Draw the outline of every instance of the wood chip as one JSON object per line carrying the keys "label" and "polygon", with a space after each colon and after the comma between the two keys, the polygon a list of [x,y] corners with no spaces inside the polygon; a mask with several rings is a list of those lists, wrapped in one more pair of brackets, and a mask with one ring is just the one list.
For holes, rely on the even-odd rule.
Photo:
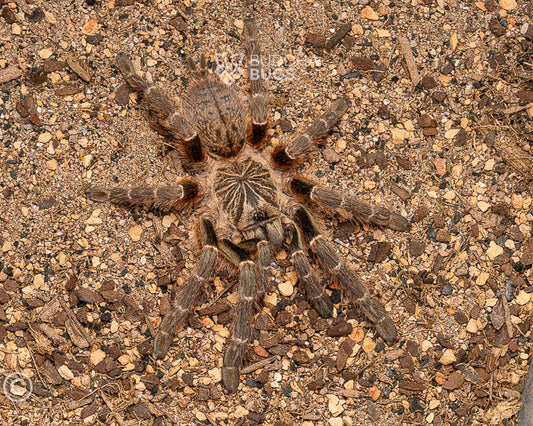
{"label": "wood chip", "polygon": [[262,360],[248,366],[241,369],[241,373],[244,374],[249,374],[266,366],[267,365],[272,363],[276,361],[277,357],[276,356],[272,356],[272,357],[265,359]]}
{"label": "wood chip", "polygon": [[400,47],[409,73],[410,78],[412,82],[415,87],[420,83],[421,79],[412,51],[409,40],[407,39],[405,35],[401,34],[398,38]]}
{"label": "wood chip", "polygon": [[450,390],[454,390],[460,388],[464,382],[464,377],[461,371],[455,371],[455,372],[451,374],[444,384],[442,385],[444,389]]}
{"label": "wood chip", "polygon": [[68,318],[65,322],[65,326],[68,334],[74,344],[79,348],[84,349],[92,345],[93,339],[87,334],[75,315],[62,299],[59,296],[58,300],[60,304],[63,309],[67,314]]}
{"label": "wood chip", "polygon": [[345,36],[350,32],[351,28],[351,23],[349,22],[340,26],[332,36],[327,42],[325,46],[328,51],[332,50],[334,47],[341,43]]}
{"label": "wood chip", "polygon": [[77,74],[80,78],[86,82],[90,82],[92,79],[92,77],[88,70],[84,67],[81,64],[78,60],[71,56],[67,59],[67,63],[71,70]]}
{"label": "wood chip", "polygon": [[54,329],[47,324],[43,323],[35,323],[32,327],[37,330],[41,332],[49,338],[55,345],[60,346],[67,344],[67,340],[56,332]]}
{"label": "wood chip", "polygon": [[18,78],[22,75],[21,69],[16,66],[13,65],[3,69],[0,69],[0,84],[3,84]]}
{"label": "wood chip", "polygon": [[501,136],[495,140],[495,148],[503,158],[507,160],[526,180],[533,180],[533,156],[519,147],[513,139],[509,136]]}
{"label": "wood chip", "polygon": [[90,341],[87,338],[87,336],[81,324],[76,319],[68,318],[65,322],[65,326],[70,338],[75,345],[80,348],[83,349],[90,347],[91,345]]}
{"label": "wood chip", "polygon": [[83,91],[83,89],[78,86],[74,84],[67,84],[54,88],[54,91],[57,96],[65,96],[74,95]]}
{"label": "wood chip", "polygon": [[169,21],[169,23],[172,27],[178,31],[186,31],[187,29],[187,25],[185,20],[183,16],[179,15],[177,15]]}
{"label": "wood chip", "polygon": [[503,301],[500,299],[495,306],[494,306],[490,315],[490,318],[493,325],[496,330],[500,330],[501,328],[505,323],[505,315],[503,305]]}
{"label": "wood chip", "polygon": [[43,124],[38,114],[37,108],[37,104],[35,100],[32,95],[27,95],[21,100],[16,103],[16,108],[20,115],[25,118],[28,117],[31,123],[37,126],[41,126]]}

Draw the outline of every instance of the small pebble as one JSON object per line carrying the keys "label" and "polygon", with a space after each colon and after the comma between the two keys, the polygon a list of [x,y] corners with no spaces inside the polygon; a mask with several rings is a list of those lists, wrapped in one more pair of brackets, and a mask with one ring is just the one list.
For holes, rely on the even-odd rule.
{"label": "small pebble", "polygon": [[366,6],[361,12],[361,18],[369,20],[375,20],[373,21],[379,20],[379,16],[370,6]]}
{"label": "small pebble", "polygon": [[42,49],[37,52],[39,56],[43,59],[48,59],[53,53],[53,51],[51,49],[47,48],[43,49]]}
{"label": "small pebble", "polygon": [[504,253],[504,249],[493,241],[491,241],[488,248],[486,253],[488,257],[492,260],[493,260]]}
{"label": "small pebble", "polygon": [[482,212],[486,212],[491,206],[492,205],[488,203],[483,201],[479,201],[477,205],[478,205],[478,207]]}
{"label": "small pebble", "polygon": [[58,165],[56,160],[54,159],[50,159],[52,160],[48,160],[46,163],[48,169],[54,171],[56,170]]}
{"label": "small pebble", "polygon": [[453,287],[448,283],[447,283],[443,286],[442,290],[442,294],[445,296],[448,296],[452,294],[453,292]]}
{"label": "small pebble", "polygon": [[362,347],[365,353],[368,353],[373,352],[376,346],[376,342],[372,339],[369,337],[365,337],[365,338],[362,343]]}
{"label": "small pebble", "polygon": [[135,242],[140,240],[143,230],[141,226],[137,225],[129,229],[128,233],[131,239],[131,240]]}
{"label": "small pebble", "polygon": [[517,6],[517,2],[514,0],[499,0],[499,4],[501,8],[507,11],[511,11],[515,9]]}
{"label": "small pebble", "polygon": [[510,302],[514,299],[514,289],[513,285],[511,281],[507,281],[506,284],[505,292],[504,293],[507,301]]}
{"label": "small pebble", "polygon": [[469,333],[476,334],[479,330],[477,320],[471,318],[468,323],[466,328]]}
{"label": "small pebble", "polygon": [[452,364],[457,361],[454,351],[450,349],[446,349],[440,359],[439,362],[444,365],[448,365]]}
{"label": "small pebble", "polygon": [[278,288],[281,294],[286,297],[290,297],[293,293],[294,289],[293,285],[291,283],[287,281],[288,282],[283,282],[279,284],[278,283]]}

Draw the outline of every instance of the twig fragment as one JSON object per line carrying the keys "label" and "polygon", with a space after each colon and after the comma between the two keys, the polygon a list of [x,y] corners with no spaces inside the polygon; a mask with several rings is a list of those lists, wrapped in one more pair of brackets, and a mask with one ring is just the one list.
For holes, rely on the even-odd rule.
{"label": "twig fragment", "polygon": [[58,299],[61,306],[66,313],[68,317],[65,323],[66,328],[69,335],[73,343],[80,348],[84,349],[92,345],[93,340],[85,331],[83,327],[76,317],[75,315],[62,299],[60,296]]}
{"label": "twig fragment", "polygon": [[510,107],[504,110],[503,109],[503,114],[507,115],[511,115],[515,113],[519,112],[523,110],[528,109],[533,107],[533,103],[529,103],[525,105],[518,105]]}
{"label": "twig fragment", "polygon": [[499,137],[495,143],[495,147],[499,154],[506,160],[521,174],[528,180],[533,179],[533,156],[519,147],[510,137]]}
{"label": "twig fragment", "polygon": [[508,337],[511,338],[513,337],[513,325],[511,321],[511,317],[508,302],[505,296],[502,293],[501,297],[504,313],[505,322],[507,330]]}
{"label": "twig fragment", "polygon": [[418,71],[409,41],[403,34],[399,36],[399,40],[400,48],[402,52],[411,80],[414,86],[418,85],[421,79],[421,77]]}
{"label": "twig fragment", "polygon": [[257,370],[275,361],[277,357],[273,356],[259,361],[244,368],[240,370],[242,374],[248,374]]}
{"label": "twig fragment", "polygon": [[99,394],[103,400],[110,410],[112,414],[115,418],[116,419],[118,424],[122,426],[125,426],[126,424],[123,418],[113,406],[111,402],[102,390],[100,390]]}

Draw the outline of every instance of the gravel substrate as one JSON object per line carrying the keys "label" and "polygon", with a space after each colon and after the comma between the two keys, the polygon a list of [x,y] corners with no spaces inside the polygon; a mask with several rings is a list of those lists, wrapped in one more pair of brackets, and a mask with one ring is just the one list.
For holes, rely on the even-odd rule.
{"label": "gravel substrate", "polygon": [[[350,425],[516,425],[531,356],[533,312],[533,196],[533,93],[531,61],[533,30],[532,2],[511,0],[463,1],[454,0],[370,1],[244,1],[96,0],[76,1],[0,0],[0,379],[22,372],[18,384],[8,378],[0,397],[0,423],[21,425],[100,424],[137,425],[189,424]],[[255,320],[256,328],[242,371],[239,392],[229,395],[220,383],[223,352],[231,327],[235,277],[221,270],[163,361],[151,357],[154,331],[171,305],[174,286],[182,284],[195,262],[195,247],[190,243],[194,212],[162,214],[93,203],[84,196],[90,185],[116,186],[170,184],[187,172],[175,151],[149,126],[134,94],[130,94],[113,60],[119,52],[131,53],[137,70],[175,96],[185,91],[190,78],[184,58],[205,52],[213,65],[226,57],[224,79],[247,93],[247,80],[239,73],[243,22],[249,16],[257,21],[267,68],[277,72],[268,82],[274,143],[300,130],[341,94],[352,102],[348,112],[301,169],[307,174],[349,194],[395,210],[413,222],[410,232],[397,232],[347,221],[342,215],[323,214],[322,227],[384,305],[399,330],[400,342],[388,346],[327,275],[322,277],[336,305],[334,318],[322,319],[306,301],[285,251],[277,255],[273,283]]]}

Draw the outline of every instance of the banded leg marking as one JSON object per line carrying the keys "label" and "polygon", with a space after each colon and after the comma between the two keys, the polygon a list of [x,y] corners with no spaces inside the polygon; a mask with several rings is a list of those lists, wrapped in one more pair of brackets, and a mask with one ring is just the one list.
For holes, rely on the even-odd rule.
{"label": "banded leg marking", "polygon": [[311,200],[336,210],[342,210],[346,211],[352,215],[354,219],[364,222],[387,227],[394,230],[401,231],[405,231],[410,228],[410,224],[408,220],[399,214],[380,206],[371,205],[361,201],[356,198],[347,196],[338,191],[319,185],[304,177],[299,176],[291,179],[290,186],[294,194],[306,200]]}
{"label": "banded leg marking", "polygon": [[392,320],[386,312],[382,304],[376,299],[371,296],[367,288],[349,266],[341,259],[332,246],[324,237],[319,230],[312,217],[303,207],[299,207],[295,212],[295,220],[306,238],[309,242],[311,249],[317,256],[321,265],[335,277],[341,285],[350,295],[352,299],[359,307],[365,316],[374,323],[377,331],[386,342],[391,343],[396,342],[398,339],[396,328]]}
{"label": "banded leg marking", "polygon": [[172,310],[164,317],[159,330],[156,335],[154,343],[154,356],[157,358],[163,358],[166,354],[173,340],[175,334],[182,326],[193,308],[197,303],[204,285],[213,275],[218,258],[217,239],[213,224],[208,219],[201,219],[198,224],[198,237],[201,245],[203,246],[198,261],[195,266],[191,275],[184,284],[179,288],[173,304]]}
{"label": "banded leg marking", "polygon": [[331,317],[333,313],[333,304],[320,282],[319,278],[308,261],[307,255],[304,250],[301,234],[297,227],[293,225],[288,228],[290,242],[289,245],[292,260],[298,277],[305,291],[307,298],[320,315],[325,318]]}
{"label": "banded leg marking", "polygon": [[314,147],[314,143],[326,135],[342,116],[349,106],[349,101],[345,98],[339,98],[330,105],[326,112],[312,122],[303,133],[296,134],[288,144],[289,145],[281,144],[277,145],[272,152],[272,160],[278,167],[283,168],[290,167]]}
{"label": "banded leg marking", "polygon": [[255,263],[249,258],[245,251],[240,248],[229,240],[223,240],[221,243],[221,250],[225,256],[231,258],[231,263],[238,262],[239,274],[238,302],[235,308],[235,316],[233,322],[233,330],[231,339],[226,349],[223,361],[222,376],[223,385],[228,391],[232,393],[237,391],[240,379],[239,374],[243,356],[252,333],[252,321],[255,310],[256,303],[256,299],[258,295],[258,282]]}
{"label": "banded leg marking", "polygon": [[157,209],[167,211],[182,208],[185,204],[196,200],[200,195],[200,187],[199,182],[191,178],[185,178],[180,180],[179,184],[174,186],[154,187],[111,188],[101,187],[92,187],[88,189],[86,194],[89,199],[96,202],[111,202],[118,205],[135,206],[141,206],[148,209]]}
{"label": "banded leg marking", "polygon": [[252,120],[252,134],[249,143],[254,146],[260,146],[264,141],[269,124],[268,104],[263,76],[261,52],[258,37],[258,30],[254,20],[246,20],[244,27],[244,33],[246,52],[248,60],[249,74],[250,92],[251,96],[250,101],[250,113]]}

